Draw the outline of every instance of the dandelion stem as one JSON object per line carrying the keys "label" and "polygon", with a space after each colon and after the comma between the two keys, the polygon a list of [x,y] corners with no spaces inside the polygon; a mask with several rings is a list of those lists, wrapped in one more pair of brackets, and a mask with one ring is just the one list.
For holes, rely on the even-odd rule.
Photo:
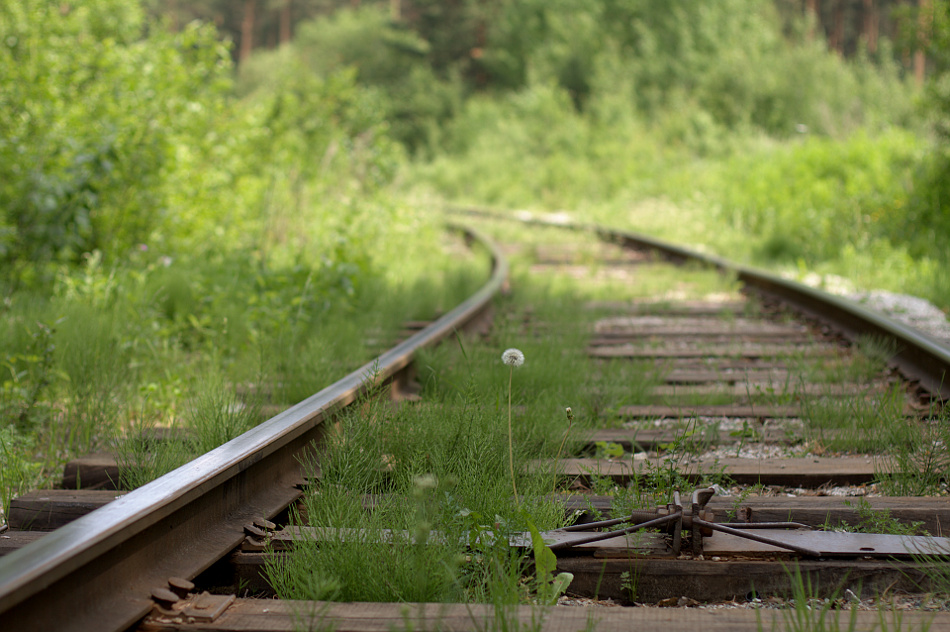
{"label": "dandelion stem", "polygon": [[520,504],[518,493],[516,488],[514,467],[513,464],[513,441],[512,434],[511,411],[511,402],[512,380],[514,366],[510,366],[509,380],[508,407],[508,431],[509,453],[509,464],[512,481],[513,490],[516,504]]}

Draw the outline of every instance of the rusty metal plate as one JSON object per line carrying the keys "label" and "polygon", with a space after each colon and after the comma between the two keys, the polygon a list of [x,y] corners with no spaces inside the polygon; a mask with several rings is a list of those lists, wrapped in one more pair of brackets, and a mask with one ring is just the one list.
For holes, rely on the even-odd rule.
{"label": "rusty metal plate", "polygon": [[[906,536],[883,534],[849,533],[796,530],[756,530],[756,534],[784,542],[817,550],[824,557],[874,557],[950,555],[950,538],[923,536]],[[715,533],[712,537],[704,538],[703,544],[705,556],[723,556],[785,554],[791,553],[774,546],[723,533]]]}
{"label": "rusty metal plate", "polygon": [[[576,551],[593,552],[613,551],[625,553],[634,551],[640,554],[665,555],[670,551],[662,534],[643,532],[635,532],[628,534],[585,544],[580,544],[572,548]],[[544,541],[548,546],[582,540],[595,534],[588,531],[569,532],[560,530],[554,530],[543,533]],[[516,533],[509,537],[510,546],[520,548],[532,548],[532,543],[530,533]],[[563,554],[564,550],[559,550],[557,554]]]}
{"label": "rusty metal plate", "polygon": [[197,596],[183,609],[182,614],[187,617],[190,617],[198,621],[207,622],[211,622],[217,619],[235,600],[235,595],[212,595],[206,591]]}

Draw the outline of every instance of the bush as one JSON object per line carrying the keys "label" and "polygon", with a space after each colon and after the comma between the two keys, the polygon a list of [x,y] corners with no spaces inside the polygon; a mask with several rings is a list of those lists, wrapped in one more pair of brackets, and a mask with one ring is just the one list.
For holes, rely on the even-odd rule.
{"label": "bush", "polygon": [[[555,82],[569,92],[579,110],[598,92],[622,89],[641,114],[648,118],[666,118],[669,111],[687,109],[693,126],[742,131],[750,128],[779,136],[793,136],[800,125],[821,134],[843,135],[863,125],[878,126],[909,114],[910,100],[900,97],[902,87],[896,66],[885,52],[874,65],[865,56],[852,65],[827,52],[823,42],[809,42],[801,25],[793,24],[787,34],[771,0],[731,0],[713,3],[662,0],[559,2],[537,0],[506,4],[492,24],[485,64],[498,86],[520,90],[534,82]],[[605,64],[612,70],[596,84],[591,78],[602,72]]]}
{"label": "bush", "polygon": [[188,180],[189,154],[210,152],[221,99],[229,88],[227,51],[215,41],[214,29],[192,25],[175,36],[158,29],[147,31],[138,5],[120,0],[98,0],[75,6],[47,0],[29,3],[1,0],[0,13],[0,82],[7,87],[0,96],[0,258],[24,279],[49,276],[48,262],[78,262],[82,254],[99,248],[108,253],[124,252],[168,226],[170,191]]}
{"label": "bush", "polygon": [[709,174],[701,187],[722,202],[722,218],[734,228],[749,235],[765,239],[758,253],[765,259],[802,259],[809,264],[837,257],[846,245],[865,250],[874,239],[890,240],[905,220],[900,210],[907,200],[906,185],[918,156],[918,144],[915,135],[897,130],[875,137],[860,133],[845,142],[811,137],[784,148],[764,150],[733,158]]}

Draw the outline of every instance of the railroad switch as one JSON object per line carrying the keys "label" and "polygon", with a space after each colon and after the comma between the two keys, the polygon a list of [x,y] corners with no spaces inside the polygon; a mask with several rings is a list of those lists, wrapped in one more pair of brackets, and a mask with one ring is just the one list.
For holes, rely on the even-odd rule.
{"label": "railroad switch", "polygon": [[[713,513],[704,508],[716,492],[711,488],[701,488],[693,491],[687,511],[678,491],[674,491],[673,502],[664,507],[659,507],[651,512],[647,510],[635,511],[627,517],[572,526],[547,532],[543,536],[557,540],[549,546],[552,550],[565,549],[606,540],[646,529],[664,528],[672,537],[672,553],[678,557],[682,551],[682,531],[689,530],[690,549],[694,559],[702,556],[704,551],[703,537],[712,537],[714,530],[802,554],[816,557],[820,556],[819,551],[799,544],[786,542],[773,538],[750,533],[748,529],[811,529],[806,525],[795,523],[715,523]],[[564,533],[592,531],[624,523],[634,523],[629,526],[609,532],[598,531],[588,536],[563,538]]]}
{"label": "railroad switch", "polygon": [[[552,550],[565,552],[579,546],[600,543],[646,529],[663,529],[671,539],[670,547],[674,556],[680,556],[683,546],[683,532],[688,531],[690,551],[694,559],[701,559],[705,553],[718,556],[796,554],[808,557],[837,557],[870,558],[910,556],[950,556],[950,539],[941,537],[817,531],[806,525],[792,522],[760,522],[717,523],[705,506],[715,493],[712,488],[695,489],[688,505],[682,501],[678,492],[674,492],[674,502],[654,510],[636,510],[622,518],[577,525],[542,533]],[[624,524],[630,525],[612,531],[599,531],[604,528]],[[751,517],[751,512],[747,512],[745,518]]]}

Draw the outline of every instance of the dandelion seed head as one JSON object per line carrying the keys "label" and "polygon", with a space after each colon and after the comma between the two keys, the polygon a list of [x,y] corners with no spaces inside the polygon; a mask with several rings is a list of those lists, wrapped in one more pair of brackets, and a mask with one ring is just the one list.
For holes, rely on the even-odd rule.
{"label": "dandelion seed head", "polygon": [[503,352],[502,357],[503,364],[513,367],[519,367],[523,365],[525,358],[523,353],[519,349],[513,348],[509,348]]}

